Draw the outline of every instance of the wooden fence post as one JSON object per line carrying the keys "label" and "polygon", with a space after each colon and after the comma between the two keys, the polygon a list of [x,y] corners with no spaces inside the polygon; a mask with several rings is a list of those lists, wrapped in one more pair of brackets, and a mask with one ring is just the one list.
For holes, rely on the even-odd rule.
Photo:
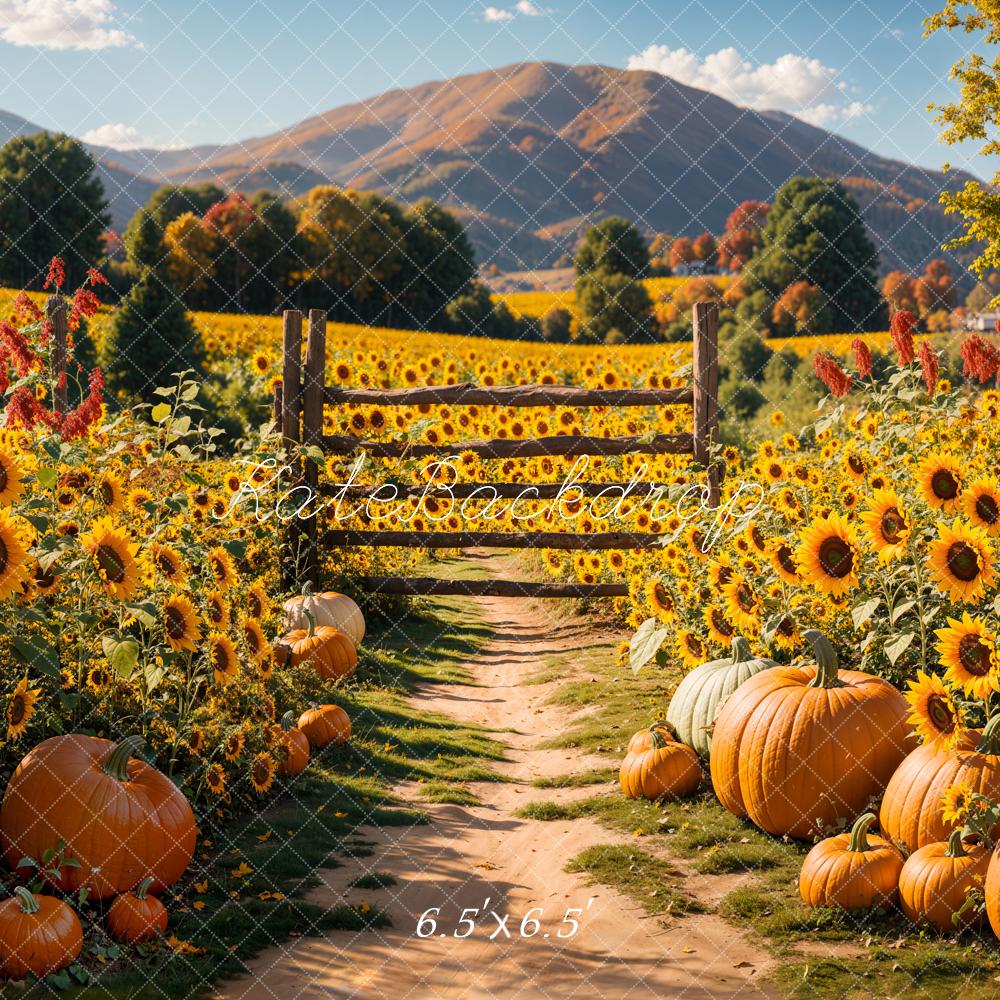
{"label": "wooden fence post", "polygon": [[68,397],[66,380],[68,320],[66,300],[60,295],[51,295],[46,302],[46,314],[51,327],[51,373],[54,384],[53,399],[52,404],[54,412],[64,417],[68,410]]}
{"label": "wooden fence post", "polygon": [[693,456],[695,461],[705,467],[707,476],[709,505],[717,508],[721,499],[721,481],[722,469],[720,463],[712,460],[712,451],[719,439],[718,396],[718,304],[712,300],[694,303],[693,311]]}
{"label": "wooden fence post", "polygon": [[[301,438],[304,444],[323,447],[323,415],[326,374],[326,347],[327,315],[324,310],[311,309],[309,313],[305,365],[302,381],[302,431]],[[316,521],[320,505],[314,500],[307,512],[312,515],[304,522],[307,545],[306,576],[314,585],[318,585],[320,564],[318,531]],[[309,460],[305,464],[305,483],[312,492],[314,498],[318,498],[319,469],[315,461]]]}
{"label": "wooden fence post", "polygon": [[[282,319],[282,380],[280,386],[275,386],[273,401],[273,415],[276,428],[281,434],[286,453],[290,456],[300,440],[302,314],[295,310],[285,310]],[[293,519],[285,525],[279,545],[282,585],[289,587],[296,583],[298,557],[304,535],[297,519]]]}

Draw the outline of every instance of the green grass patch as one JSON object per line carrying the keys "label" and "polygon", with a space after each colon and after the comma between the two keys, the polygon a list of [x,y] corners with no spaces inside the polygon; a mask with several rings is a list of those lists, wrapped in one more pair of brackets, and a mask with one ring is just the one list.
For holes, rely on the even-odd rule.
{"label": "green grass patch", "polygon": [[381,871],[375,871],[359,877],[351,883],[351,888],[366,889],[381,889],[390,887],[398,884],[398,879],[389,872]]}
{"label": "green grass patch", "polygon": [[479,800],[473,793],[463,786],[436,782],[432,782],[422,786],[420,790],[420,798],[428,802],[459,805],[464,806],[473,806],[479,804]]}
{"label": "green grass patch", "polygon": [[610,767],[593,769],[587,771],[535,779],[532,784],[535,788],[575,788],[607,783],[618,780],[619,768]]}

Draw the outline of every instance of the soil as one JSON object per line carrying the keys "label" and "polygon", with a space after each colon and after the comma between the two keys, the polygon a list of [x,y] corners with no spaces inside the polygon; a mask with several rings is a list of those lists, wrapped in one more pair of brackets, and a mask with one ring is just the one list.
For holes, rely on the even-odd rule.
{"label": "soil", "polygon": [[[585,621],[556,618],[545,607],[510,598],[480,598],[480,612],[495,633],[480,655],[466,665],[473,684],[427,686],[413,698],[414,707],[485,725],[507,746],[507,760],[495,766],[509,781],[469,783],[479,805],[430,804],[419,799],[419,784],[397,786],[399,799],[427,812],[431,823],[409,827],[361,828],[359,835],[372,844],[373,853],[320,873],[323,882],[309,898],[325,906],[364,902],[384,909],[392,919],[392,928],[297,938],[252,960],[247,977],[227,983],[216,996],[230,1000],[302,1000],[337,997],[407,1000],[414,998],[658,998],[761,998],[779,995],[765,980],[775,961],[743,933],[712,913],[666,918],[649,916],[623,893],[564,871],[565,863],[590,846],[630,841],[589,819],[549,822],[518,818],[514,813],[527,802],[561,802],[595,793],[595,787],[543,789],[531,786],[533,780],[608,766],[608,758],[561,750],[537,749],[575,714],[569,708],[545,704],[547,697],[574,672],[574,653],[601,639]],[[710,906],[733,885],[690,872],[684,888]],[[351,888],[356,877],[373,872],[390,872],[399,882],[383,889]],[[547,683],[525,683],[552,664],[557,655],[565,676]],[[421,914],[439,906],[435,928],[423,938],[416,932]],[[473,932],[458,921],[465,909],[475,910]],[[579,910],[576,934],[564,917],[570,907]]]}

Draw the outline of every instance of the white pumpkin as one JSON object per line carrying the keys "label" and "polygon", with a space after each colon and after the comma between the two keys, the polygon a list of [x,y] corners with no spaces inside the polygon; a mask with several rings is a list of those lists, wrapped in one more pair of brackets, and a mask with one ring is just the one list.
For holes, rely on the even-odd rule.
{"label": "white pumpkin", "polygon": [[288,617],[288,630],[305,629],[310,628],[309,617],[313,619],[315,626],[328,626],[338,629],[349,637],[356,646],[360,644],[365,634],[365,622],[361,611],[357,604],[348,596],[334,592],[304,594],[294,597],[285,602],[284,609]]}

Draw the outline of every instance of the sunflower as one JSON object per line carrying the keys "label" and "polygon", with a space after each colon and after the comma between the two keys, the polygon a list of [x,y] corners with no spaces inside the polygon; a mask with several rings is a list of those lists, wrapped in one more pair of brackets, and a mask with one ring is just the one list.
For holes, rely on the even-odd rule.
{"label": "sunflower", "polygon": [[676,609],[674,600],[670,592],[660,580],[653,578],[648,581],[645,587],[646,600],[660,619],[666,621],[671,621],[675,616]]}
{"label": "sunflower", "polygon": [[995,480],[982,478],[973,483],[963,492],[962,503],[965,514],[972,524],[983,529],[988,535],[993,536],[1000,534],[1000,487]]}
{"label": "sunflower", "polygon": [[834,596],[841,596],[857,583],[858,577],[859,550],[856,530],[842,515],[831,513],[817,519],[803,531],[797,553],[797,560],[804,578],[821,591]]}
{"label": "sunflower", "polygon": [[956,507],[962,488],[962,472],[958,460],[947,454],[935,452],[928,455],[920,464],[917,471],[918,483],[922,494],[929,507],[950,512]]}
{"label": "sunflower", "polygon": [[877,553],[880,562],[887,562],[900,558],[905,554],[910,528],[909,519],[902,501],[893,490],[878,489],[874,492],[870,508],[859,516],[865,527],[868,538]]}
{"label": "sunflower", "polygon": [[726,600],[726,616],[742,631],[756,631],[759,627],[761,615],[763,611],[763,602],[750,583],[742,574],[735,574],[731,580],[723,587],[722,592]]}
{"label": "sunflower", "polygon": [[228,629],[230,625],[230,608],[229,603],[223,595],[218,590],[211,590],[206,595],[207,604],[206,617],[212,628],[218,631],[222,631]]}
{"label": "sunflower", "polygon": [[258,621],[262,620],[269,606],[269,601],[265,590],[261,584],[255,582],[247,591],[245,597],[245,602],[248,615],[252,618]]}
{"label": "sunflower", "polygon": [[124,489],[119,479],[111,473],[103,473],[96,485],[96,495],[103,506],[108,513],[116,513],[124,507],[125,499]]}
{"label": "sunflower", "polygon": [[197,726],[193,726],[189,734],[187,741],[187,747],[189,752],[196,755],[200,753],[204,747],[205,743],[205,731]]}
{"label": "sunflower", "polygon": [[80,536],[80,543],[91,556],[95,568],[107,592],[118,599],[127,600],[136,593],[140,580],[139,570],[136,555],[138,548],[123,532],[115,528],[109,518],[102,518],[95,521],[89,534]]}
{"label": "sunflower", "polygon": [[266,353],[262,351],[258,351],[253,356],[251,362],[251,368],[254,374],[261,376],[267,373],[271,364],[270,359]]}
{"label": "sunflower", "polygon": [[905,696],[911,707],[909,721],[923,741],[941,740],[953,746],[962,735],[963,727],[960,709],[956,705],[949,690],[939,676],[918,671],[917,679],[908,681],[909,692]]}
{"label": "sunflower", "polygon": [[24,472],[18,463],[13,453],[7,447],[0,447],[0,505],[10,505],[19,497],[24,488],[23,478]]}
{"label": "sunflower", "polygon": [[209,765],[205,773],[205,780],[206,786],[211,793],[216,796],[220,796],[225,792],[226,779],[225,772],[222,766],[217,763]]}
{"label": "sunflower", "polygon": [[217,546],[210,550],[208,556],[209,564],[213,578],[219,590],[224,592],[234,586],[237,580],[236,574],[232,558],[226,550]]}
{"label": "sunflower", "polygon": [[178,587],[184,587],[187,582],[187,576],[184,570],[181,555],[171,546],[159,543],[155,543],[150,546],[148,557],[149,562],[166,581]]}
{"label": "sunflower", "polygon": [[972,618],[966,611],[961,621],[949,617],[947,627],[936,631],[939,641],[937,648],[941,656],[940,662],[946,669],[945,677],[950,684],[963,690],[965,694],[974,698],[984,699],[993,691],[1000,690],[1000,657],[997,652],[996,636],[980,618]]}
{"label": "sunflower", "polygon": [[276,763],[272,755],[263,750],[255,756],[249,767],[249,777],[254,790],[259,795],[265,794],[272,786],[276,773]]}
{"label": "sunflower", "polygon": [[223,754],[226,761],[232,763],[236,761],[242,755],[245,743],[243,732],[240,730],[234,730],[227,738],[223,746]]}
{"label": "sunflower", "polygon": [[184,650],[195,651],[197,642],[201,639],[201,632],[198,626],[195,609],[190,600],[185,595],[174,595],[164,603],[163,624],[166,641],[175,653]]}
{"label": "sunflower", "polygon": [[102,664],[90,669],[86,678],[86,685],[93,691],[98,693],[106,689],[111,682],[111,676],[110,672],[106,666]]}
{"label": "sunflower", "polygon": [[795,552],[791,545],[781,539],[775,539],[770,544],[770,564],[782,581],[790,585],[794,585],[801,582],[798,565],[795,556]]}
{"label": "sunflower", "polygon": [[945,823],[950,826],[964,825],[969,813],[975,791],[971,785],[961,784],[952,784],[944,792],[941,799],[941,816]]}
{"label": "sunflower", "polygon": [[735,634],[735,628],[720,608],[711,605],[704,608],[703,618],[708,629],[710,637],[715,644],[726,645],[730,642]]}
{"label": "sunflower", "polygon": [[24,733],[28,723],[34,713],[34,706],[40,693],[40,689],[29,689],[27,675],[18,684],[10,696],[6,707],[7,727],[7,740],[18,740]]}
{"label": "sunflower", "polygon": [[17,523],[6,509],[0,509],[0,599],[6,599],[16,592],[30,576],[28,555]]}
{"label": "sunflower", "polygon": [[269,645],[258,622],[250,617],[243,622],[242,629],[244,640],[249,654],[254,663],[261,663],[269,653]]}
{"label": "sunflower", "polygon": [[209,638],[209,656],[213,669],[216,682],[222,684],[227,683],[233,679],[237,671],[237,658],[235,648],[231,640],[225,635],[218,633],[213,633]]}
{"label": "sunflower", "polygon": [[956,518],[951,526],[942,523],[938,525],[938,538],[930,544],[928,556],[930,570],[940,591],[948,594],[952,601],[974,602],[982,596],[987,586],[991,586],[996,579],[993,567],[993,553],[987,536],[984,531]]}

